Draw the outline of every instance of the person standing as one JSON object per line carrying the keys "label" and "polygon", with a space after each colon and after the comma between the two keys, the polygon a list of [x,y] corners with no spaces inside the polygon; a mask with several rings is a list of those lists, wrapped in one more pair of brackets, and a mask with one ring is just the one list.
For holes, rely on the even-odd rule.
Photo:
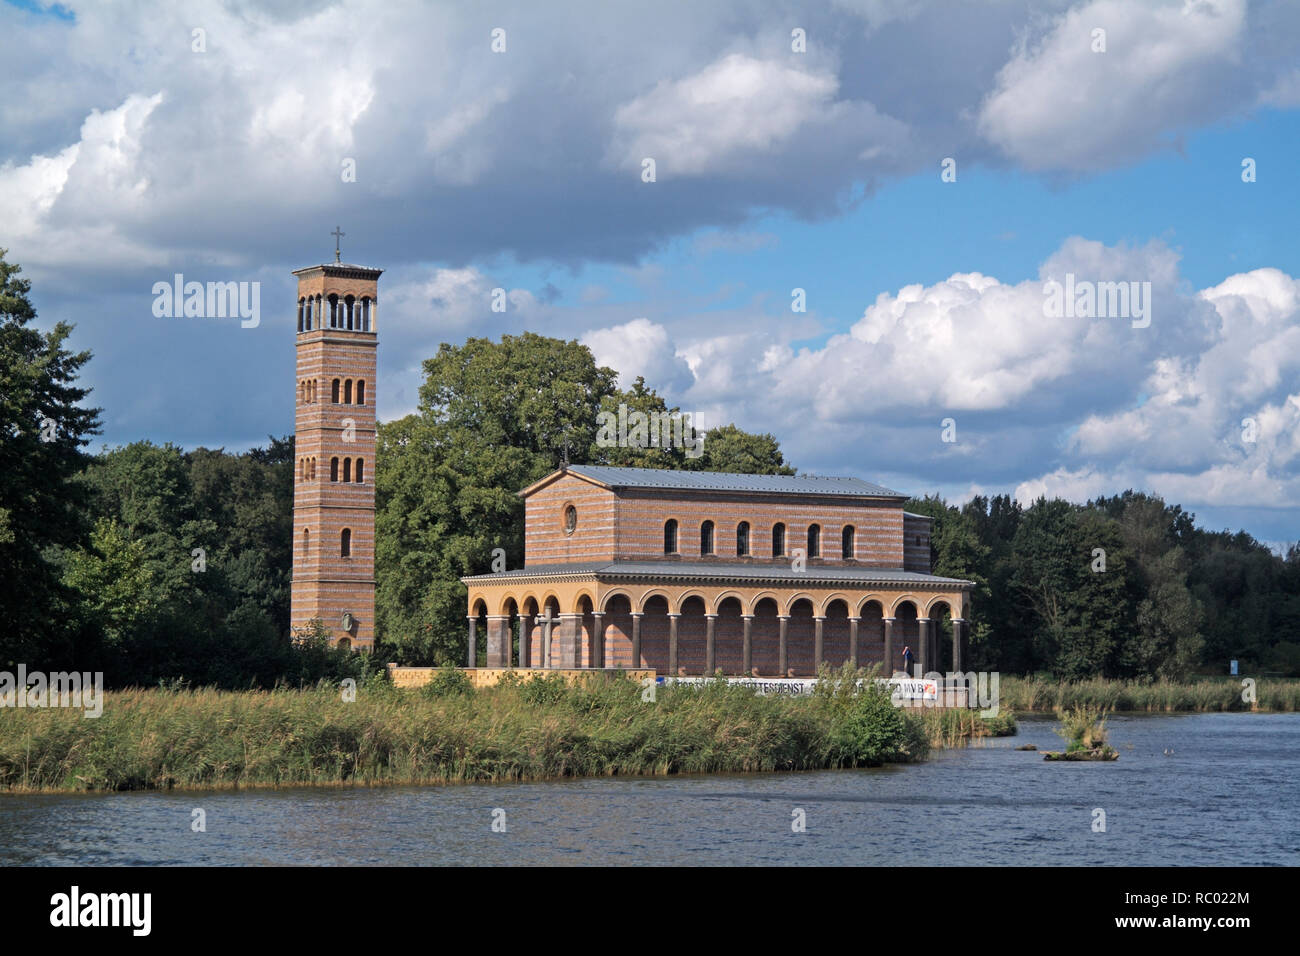
{"label": "person standing", "polygon": [[912,653],[909,645],[905,645],[902,651],[903,665],[904,672],[910,675],[911,673]]}

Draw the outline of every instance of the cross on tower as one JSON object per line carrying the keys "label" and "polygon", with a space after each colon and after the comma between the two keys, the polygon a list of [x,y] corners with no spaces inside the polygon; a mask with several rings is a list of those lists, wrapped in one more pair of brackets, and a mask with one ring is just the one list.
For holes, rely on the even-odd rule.
{"label": "cross on tower", "polygon": [[340,243],[341,238],[347,234],[342,232],[339,226],[336,225],[336,230],[330,234],[336,237],[336,263],[341,262]]}

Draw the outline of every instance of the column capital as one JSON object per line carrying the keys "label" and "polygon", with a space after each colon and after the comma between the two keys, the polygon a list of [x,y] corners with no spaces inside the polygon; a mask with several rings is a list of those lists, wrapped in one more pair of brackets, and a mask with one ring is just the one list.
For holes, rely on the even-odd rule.
{"label": "column capital", "polygon": [[581,618],[585,615],[580,612],[572,612],[568,613],[561,613],[559,616],[560,619],[569,618]]}
{"label": "column capital", "polygon": [[894,623],[897,621],[897,617],[883,617],[881,621],[888,623]]}
{"label": "column capital", "polygon": [[851,616],[847,618],[851,623],[860,623],[862,619],[860,616]]}
{"label": "column capital", "polygon": [[682,616],[680,613],[668,613],[666,616],[670,619],[676,619]]}
{"label": "column capital", "polygon": [[751,621],[755,619],[755,615],[751,614],[742,614],[740,618],[744,621]]}
{"label": "column capital", "polygon": [[959,617],[955,618],[952,618],[952,623],[963,624],[967,623],[967,619]]}
{"label": "column capital", "polygon": [[790,620],[791,615],[777,615],[778,621],[784,622]]}
{"label": "column capital", "polygon": [[508,621],[510,619],[510,615],[487,615],[488,620],[504,620]]}
{"label": "column capital", "polygon": [[644,616],[644,612],[638,611],[634,611],[629,614],[634,619],[639,619]]}
{"label": "column capital", "polygon": [[916,619],[918,623],[930,623],[931,619],[928,617],[919,617]]}
{"label": "column capital", "polygon": [[823,615],[815,615],[813,619],[816,622],[824,622],[828,618]]}
{"label": "column capital", "polygon": [[708,620],[716,619],[719,615],[715,613],[711,614],[707,613],[703,616]]}

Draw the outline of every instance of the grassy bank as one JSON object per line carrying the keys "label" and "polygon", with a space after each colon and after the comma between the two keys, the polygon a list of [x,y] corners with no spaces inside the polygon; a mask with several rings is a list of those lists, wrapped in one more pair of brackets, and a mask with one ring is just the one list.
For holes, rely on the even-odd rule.
{"label": "grassy bank", "polygon": [[1039,711],[1052,712],[1083,707],[1136,712],[1300,711],[1300,679],[1261,679],[1256,682],[1254,704],[1243,700],[1242,678],[1210,678],[1180,683],[1160,682],[1148,684],[1125,681],[1100,679],[1076,682],[1059,682],[1048,679],[1003,676],[1000,680],[1000,707],[1014,711]]}
{"label": "grassy bank", "polygon": [[987,731],[982,721],[901,711],[879,690],[853,695],[846,680],[824,679],[816,694],[805,698],[759,697],[744,688],[708,685],[698,689],[658,688],[654,701],[643,701],[643,688],[629,680],[594,681],[572,687],[559,677],[472,691],[459,673],[452,670],[423,690],[399,690],[379,680],[359,688],[354,702],[345,702],[338,688],[241,692],[155,689],[108,692],[101,718],[85,719],[79,710],[0,709],[0,789],[12,791],[80,791],[529,780],[574,776],[651,775],[696,772],[781,771],[863,766],[923,759],[931,744],[954,743]]}

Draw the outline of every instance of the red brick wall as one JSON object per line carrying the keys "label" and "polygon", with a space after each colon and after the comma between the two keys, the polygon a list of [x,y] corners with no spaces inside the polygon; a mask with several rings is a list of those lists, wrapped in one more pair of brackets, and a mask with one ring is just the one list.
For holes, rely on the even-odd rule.
{"label": "red brick wall", "polygon": [[[614,493],[576,477],[566,476],[558,479],[529,497],[526,503],[525,536],[525,566],[532,565],[614,559]],[[577,526],[572,534],[565,534],[564,511],[570,503],[577,509]]]}
{"label": "red brick wall", "polygon": [[[904,567],[904,518],[900,504],[867,500],[849,503],[839,499],[791,496],[763,498],[753,496],[714,494],[706,496],[624,489],[616,493],[567,475],[529,496],[526,505],[526,566],[592,560],[664,560],[664,524],[671,518],[678,520],[678,549],[674,559],[788,563],[795,548],[807,549],[808,528],[815,523],[821,527],[820,558],[808,558],[809,566],[842,564],[842,530],[847,525],[854,526],[854,555],[850,559],[862,566],[896,568]],[[772,530],[777,521],[786,524],[786,555],[772,558]],[[706,519],[714,521],[714,547],[712,556],[701,556],[701,526]],[[742,520],[750,525],[748,558],[736,554],[736,531]],[[578,511],[577,527],[571,535],[564,532],[564,510],[571,503]],[[928,561],[928,526],[924,548]]]}
{"label": "red brick wall", "polygon": [[772,559],[772,530],[777,521],[786,524],[786,556],[779,559],[786,562],[794,548],[807,548],[807,528],[815,523],[821,526],[821,563],[841,563],[841,535],[844,525],[855,526],[855,558],[860,565],[897,568],[902,565],[902,507],[885,502],[864,501],[852,504],[833,499],[789,496],[765,498],[721,494],[699,495],[652,493],[642,489],[621,489],[615,506],[617,522],[617,554],[620,559],[664,559],[664,523],[671,518],[678,520],[678,555],[684,560],[710,560],[700,554],[702,524],[706,519],[714,522],[714,559],[736,562],[736,530],[741,521],[750,523],[750,559],[768,561]]}
{"label": "red brick wall", "polygon": [[927,517],[904,514],[903,519],[904,553],[904,570],[929,574],[931,570],[930,542],[932,520]]}

